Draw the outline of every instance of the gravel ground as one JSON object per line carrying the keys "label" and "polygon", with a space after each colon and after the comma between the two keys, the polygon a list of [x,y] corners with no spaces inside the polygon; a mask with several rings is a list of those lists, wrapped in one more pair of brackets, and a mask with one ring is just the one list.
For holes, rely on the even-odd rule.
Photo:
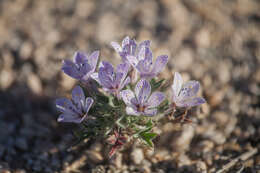
{"label": "gravel ground", "polygon": [[[81,0],[77,1],[69,0],[58,1],[46,0],[42,1],[24,0],[0,0],[0,7],[0,172],[13,172],[17,173],[32,172],[94,172],[151,173],[198,173],[215,172],[244,153],[260,149],[260,15],[260,2],[256,0],[213,0],[209,1],[201,0],[139,0],[124,1],[116,0]],[[76,50],[89,51],[100,49],[102,59],[107,59],[117,64],[120,58],[110,47],[109,41],[121,41],[126,34],[140,41],[146,39],[152,40],[152,48],[156,56],[162,53],[170,55],[169,67],[161,75],[167,78],[171,78],[174,71],[180,71],[187,80],[191,78],[200,81],[202,86],[201,95],[207,99],[208,103],[191,111],[195,122],[191,125],[179,125],[168,123],[159,129],[155,129],[160,135],[155,141],[155,151],[149,150],[138,145],[130,146],[118,153],[116,159],[108,160],[106,155],[108,147],[97,141],[89,141],[69,151],[68,147],[75,140],[71,132],[75,125],[59,124],[55,121],[58,115],[54,107],[54,98],[69,94],[76,81],[66,76],[60,72],[62,59],[71,57]],[[253,173],[260,172],[260,155],[256,152],[247,159],[240,159],[228,172],[239,172]]]}

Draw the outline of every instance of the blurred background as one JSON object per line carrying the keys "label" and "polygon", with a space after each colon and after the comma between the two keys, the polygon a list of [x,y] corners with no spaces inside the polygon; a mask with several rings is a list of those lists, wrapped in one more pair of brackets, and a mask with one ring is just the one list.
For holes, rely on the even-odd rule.
{"label": "blurred background", "polygon": [[[29,0],[0,0],[0,171],[21,173],[28,172],[127,172],[163,173],[180,172],[186,173],[215,172],[232,159],[259,146],[260,134],[260,1],[256,0],[126,0],[62,0],[58,1],[48,0],[37,1]],[[149,150],[136,146],[120,152],[115,159],[108,161],[106,155],[108,146],[104,146],[99,142],[93,142],[89,145],[80,145],[68,153],[67,147],[75,140],[72,135],[73,125],[56,123],[58,113],[54,108],[54,99],[61,96],[70,96],[70,92],[76,81],[61,73],[61,60],[72,58],[74,52],[78,50],[89,52],[96,50],[101,50],[101,59],[108,59],[115,65],[119,63],[120,58],[109,45],[111,41],[121,42],[123,38],[128,35],[139,42],[146,39],[152,40],[153,55],[168,54],[170,58],[167,69],[160,75],[166,78],[170,79],[175,71],[180,71],[186,80],[191,79],[201,81],[201,94],[209,102],[194,110],[196,124],[180,126],[169,123],[157,130],[161,135],[155,141],[155,151]],[[242,168],[244,172],[260,171],[260,155],[256,154],[228,171],[233,172]]]}

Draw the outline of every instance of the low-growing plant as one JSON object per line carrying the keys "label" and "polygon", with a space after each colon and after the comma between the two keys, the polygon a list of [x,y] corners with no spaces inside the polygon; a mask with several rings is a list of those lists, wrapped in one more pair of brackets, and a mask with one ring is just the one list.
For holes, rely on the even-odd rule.
{"label": "low-growing plant", "polygon": [[78,80],[81,86],[75,86],[72,92],[72,99],[62,98],[56,100],[56,107],[61,113],[57,122],[68,122],[80,124],[81,128],[75,131],[74,133],[78,140],[80,142],[87,138],[92,139],[100,139],[105,141],[112,146],[108,157],[112,157],[116,151],[130,141],[137,140],[150,147],[153,147],[153,140],[157,135],[153,130],[160,118],[168,118],[169,116],[179,122],[192,122],[186,115],[189,108],[205,103],[204,99],[197,96],[200,86],[199,81],[189,81],[183,84],[183,79],[179,73],[175,71],[173,82],[171,89],[172,96],[169,100],[164,93],[170,85],[165,79],[158,79],[158,75],[165,67],[168,61],[168,55],[160,55],[154,62],[149,40],[144,41],[139,44],[134,40],[127,37],[122,41],[122,46],[115,42],[111,42],[112,46],[122,59],[122,63],[114,68],[112,64],[106,61],[101,61],[97,67],[99,56],[99,51],[95,51],[89,55],[82,52],[76,52],[72,60],[63,60],[62,71],[71,77]]}

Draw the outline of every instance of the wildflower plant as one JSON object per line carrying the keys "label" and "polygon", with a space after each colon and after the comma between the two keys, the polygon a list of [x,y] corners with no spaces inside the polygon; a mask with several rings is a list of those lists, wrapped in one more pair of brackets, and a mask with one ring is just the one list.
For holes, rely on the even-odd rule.
{"label": "wildflower plant", "polygon": [[[72,99],[62,98],[56,100],[56,107],[61,113],[57,122],[66,122],[77,123],[81,127],[73,133],[78,138],[78,142],[84,141],[86,138],[106,141],[111,147],[111,151],[107,154],[111,157],[126,144],[135,141],[139,141],[149,147],[154,147],[152,140],[158,136],[153,130],[160,118],[170,118],[166,115],[173,115],[170,117],[181,122],[191,122],[186,116],[189,108],[205,103],[204,99],[197,96],[200,86],[199,81],[189,81],[184,84],[180,74],[175,71],[173,82],[171,88],[172,97],[168,100],[164,91],[168,86],[164,79],[158,79],[158,75],[164,68],[168,61],[168,55],[160,55],[154,62],[149,40],[144,41],[139,44],[134,40],[127,37],[122,41],[122,46],[115,42],[110,43],[112,46],[121,57],[122,61],[119,65],[114,68],[112,64],[106,61],[101,61],[98,65],[99,51],[95,51],[89,55],[81,52],[76,52],[72,61],[67,59],[63,61],[62,71],[69,76],[76,79],[81,83],[82,87],[76,86],[72,91]],[[138,71],[138,80],[130,77]],[[178,110],[185,110],[180,117]]]}

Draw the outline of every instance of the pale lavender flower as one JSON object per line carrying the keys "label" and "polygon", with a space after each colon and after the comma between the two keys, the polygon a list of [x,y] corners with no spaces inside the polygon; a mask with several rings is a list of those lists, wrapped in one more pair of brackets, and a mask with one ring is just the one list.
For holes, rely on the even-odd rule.
{"label": "pale lavender flower", "polygon": [[88,81],[90,75],[94,73],[96,68],[97,63],[99,56],[99,51],[94,51],[92,54],[88,55],[81,52],[77,52],[74,54],[73,61],[69,60],[65,60],[64,59],[62,68],[63,72],[71,77],[81,81],[84,82]]}
{"label": "pale lavender flower", "polygon": [[205,99],[196,96],[199,90],[200,86],[199,82],[197,81],[189,81],[184,84],[183,85],[183,80],[181,76],[178,72],[175,72],[174,77],[173,85],[172,86],[172,90],[173,94],[172,99],[175,106],[180,107],[191,107],[196,106],[202,104],[206,102]]}
{"label": "pale lavender flower", "polygon": [[153,92],[151,95],[151,87],[148,81],[144,79],[141,79],[137,84],[135,88],[135,93],[128,89],[121,92],[121,96],[123,100],[127,106],[126,109],[126,113],[130,115],[135,115],[137,116],[142,115],[153,116],[157,114],[157,108],[160,104],[165,98],[165,95],[161,92]]}
{"label": "pale lavender flower", "polygon": [[116,42],[111,42],[111,45],[115,50],[122,58],[124,63],[128,63],[127,56],[131,55],[132,56],[137,56],[142,47],[150,47],[150,41],[148,40],[146,40],[142,42],[139,44],[138,45],[134,39],[130,39],[128,36],[124,38],[122,42],[122,46],[121,46]]}
{"label": "pale lavender flower", "polygon": [[109,62],[103,61],[100,64],[99,71],[98,73],[94,73],[92,76],[92,78],[96,80],[103,88],[105,91],[113,94],[119,98],[120,98],[119,92],[130,82],[130,77],[127,77],[128,72],[130,67],[130,65],[126,63],[120,64],[117,66],[115,72],[113,66]]}
{"label": "pale lavender flower", "polygon": [[143,78],[149,79],[153,78],[159,74],[164,68],[166,65],[168,61],[168,56],[166,55],[162,55],[158,56],[155,62],[153,64],[153,57],[152,52],[149,47],[142,47],[139,52],[137,56],[130,56],[132,55],[127,56],[127,58],[131,65],[140,73],[140,77]]}
{"label": "pale lavender flower", "polygon": [[57,121],[60,122],[66,122],[81,123],[87,116],[88,112],[94,101],[91,97],[87,97],[86,99],[83,91],[80,86],[76,86],[72,91],[72,100],[70,100],[66,98],[60,98],[56,100],[56,108],[62,113],[59,117]]}

